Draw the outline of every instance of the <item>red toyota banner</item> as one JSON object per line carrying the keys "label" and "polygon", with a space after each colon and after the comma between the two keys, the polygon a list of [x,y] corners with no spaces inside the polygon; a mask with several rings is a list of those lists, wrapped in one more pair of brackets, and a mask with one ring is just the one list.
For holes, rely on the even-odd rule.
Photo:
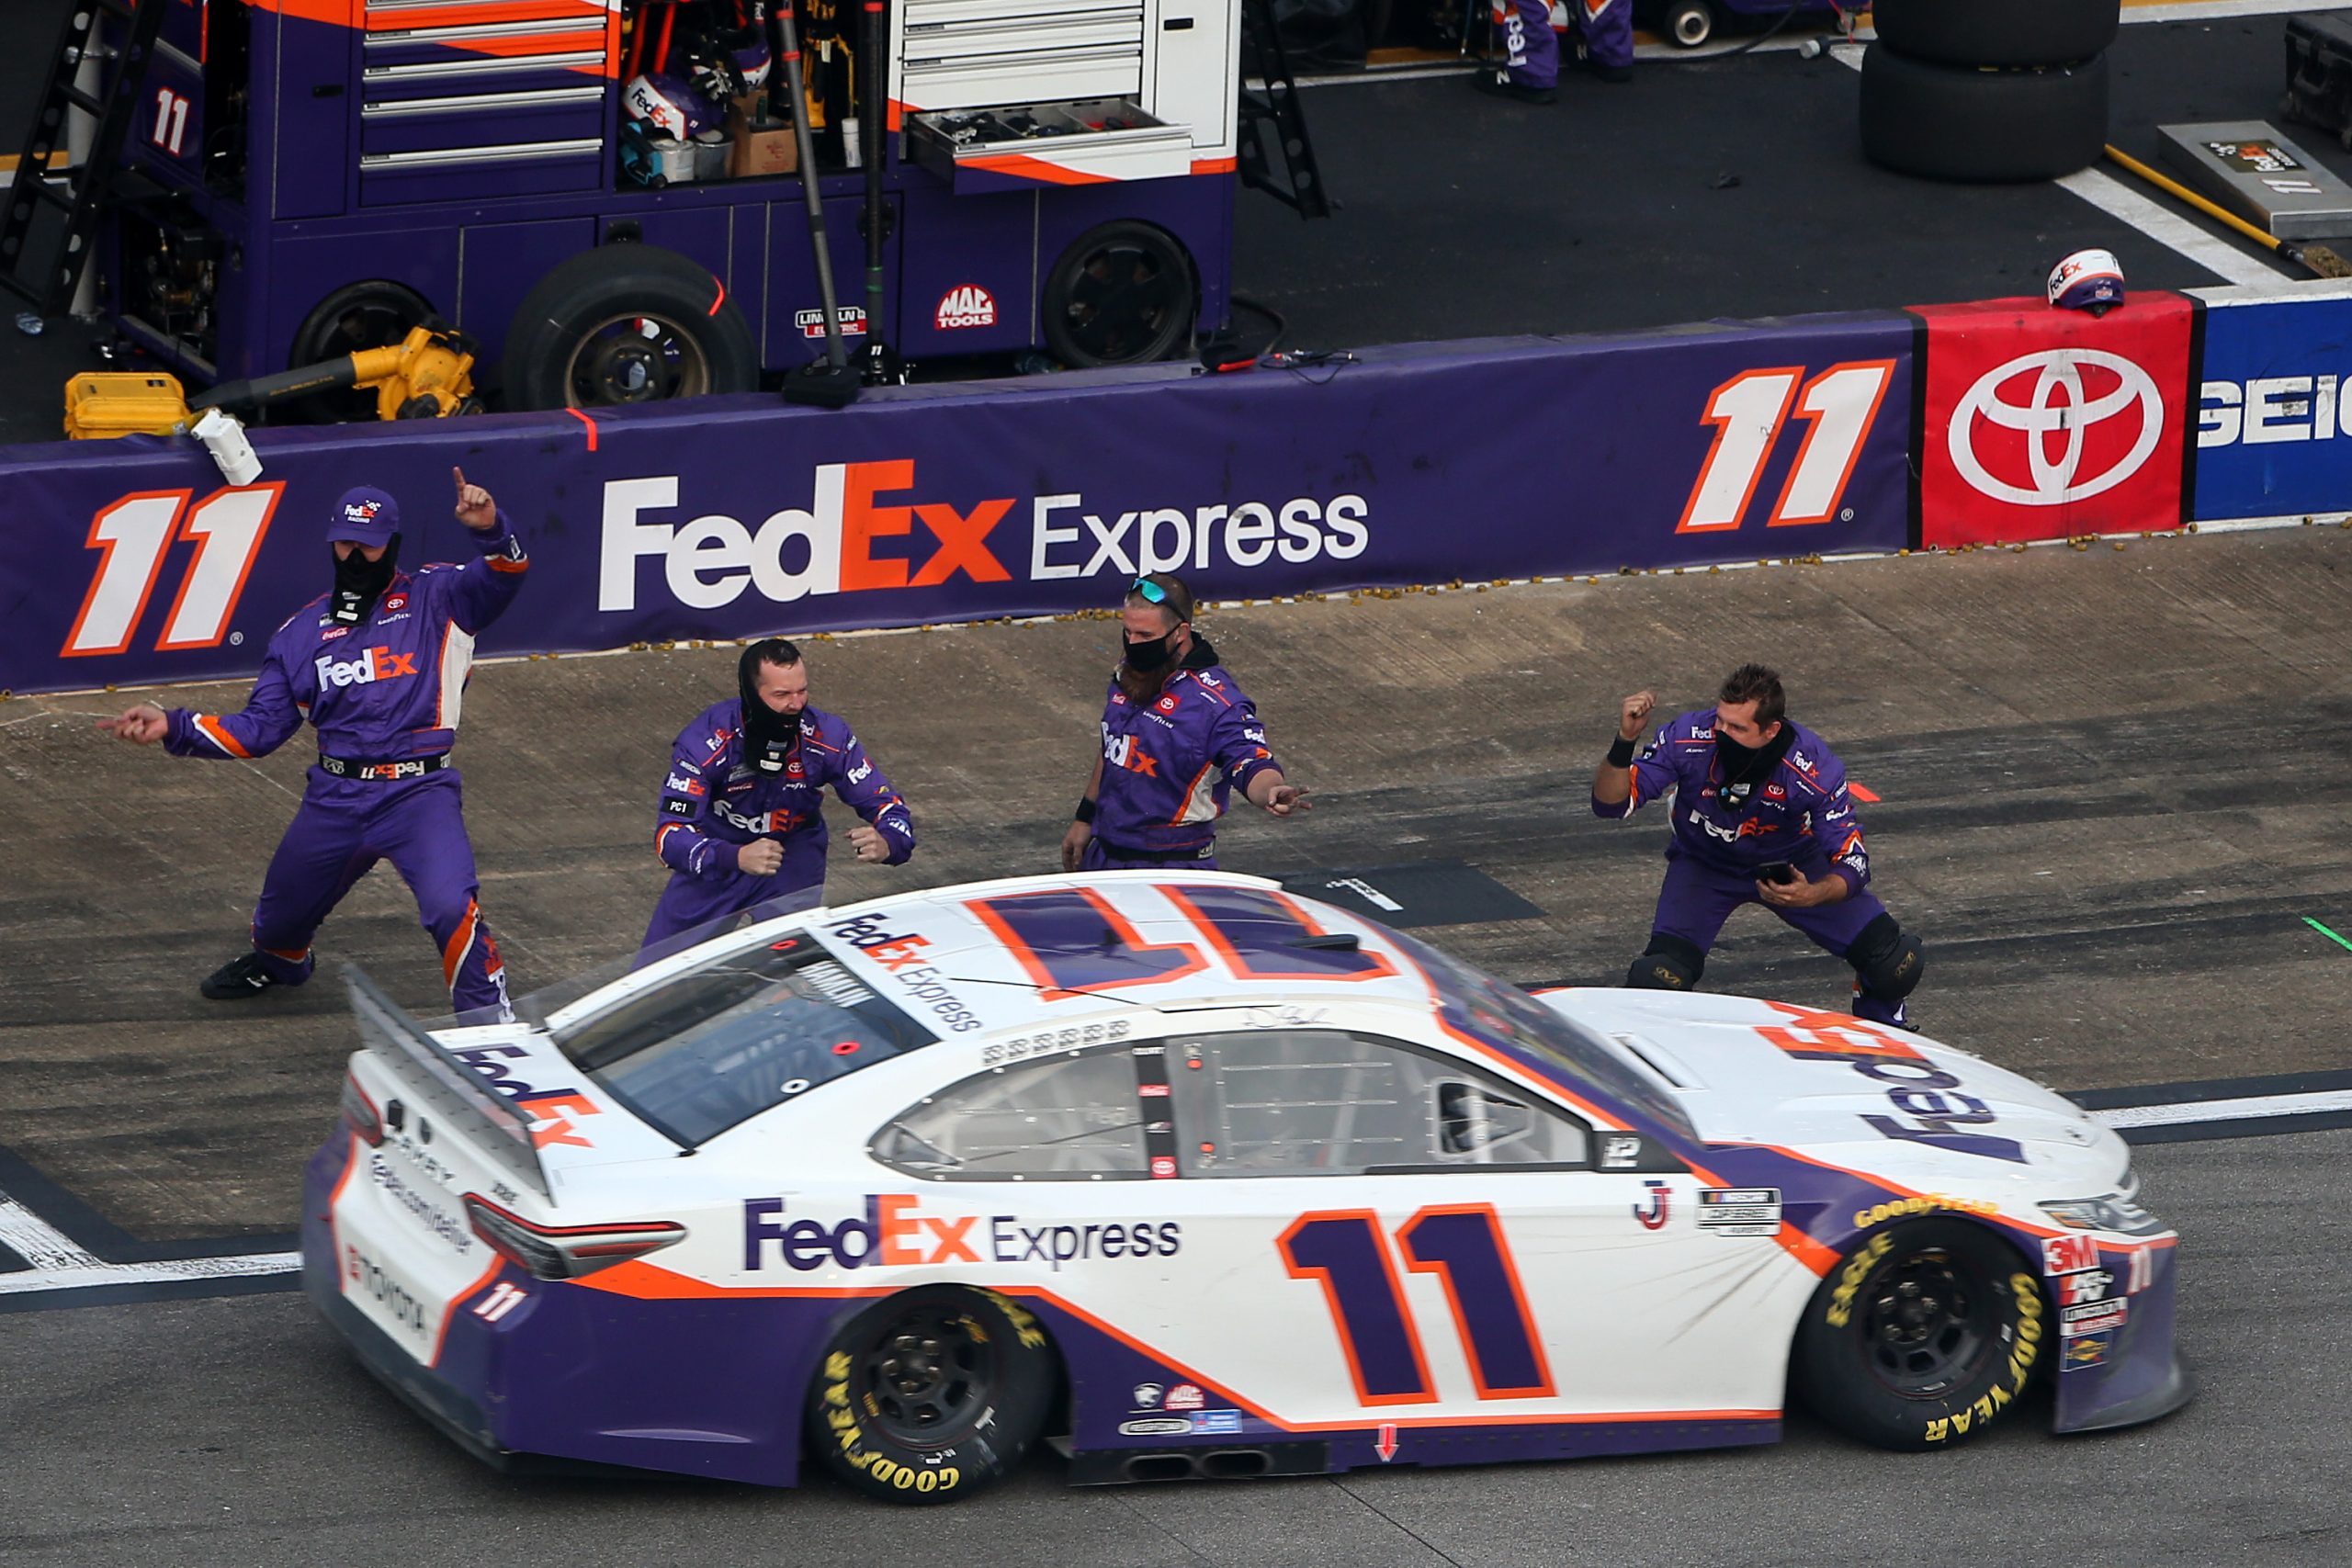
{"label": "red toyota banner", "polygon": [[1932,547],[2177,528],[2186,521],[2184,471],[2194,304],[2177,294],[2137,294],[2103,316],[2051,307],[2039,298],[1914,308],[1927,326],[1925,424],[1919,450],[1922,544]]}

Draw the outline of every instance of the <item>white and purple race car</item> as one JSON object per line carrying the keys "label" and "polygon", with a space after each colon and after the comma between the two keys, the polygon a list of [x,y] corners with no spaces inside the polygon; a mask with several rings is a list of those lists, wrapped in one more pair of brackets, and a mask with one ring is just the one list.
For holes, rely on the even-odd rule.
{"label": "white and purple race car", "polygon": [[302,1250],[308,1292],[368,1366],[422,1413],[486,1459],[597,1461],[786,1486],[811,1459],[871,1494],[929,1502],[967,1495],[1052,1441],[1079,1482],[1292,1473],[1719,1447],[1774,1440],[1791,1394],[1853,1438],[1899,1450],[1947,1447],[2007,1421],[2045,1384],[2058,1431],[2119,1427],[2163,1416],[2189,1397],[2174,1349],[2175,1235],[2138,1206],[2126,1146],[2062,1098],[1974,1057],[1841,1014],[1734,997],[1577,987],[1529,996],[1415,939],[1245,876],[1144,871],[945,887],[760,923],[623,975],[524,1023],[426,1031],[352,976],[363,1046],[351,1057],[343,1122],[308,1167]]}

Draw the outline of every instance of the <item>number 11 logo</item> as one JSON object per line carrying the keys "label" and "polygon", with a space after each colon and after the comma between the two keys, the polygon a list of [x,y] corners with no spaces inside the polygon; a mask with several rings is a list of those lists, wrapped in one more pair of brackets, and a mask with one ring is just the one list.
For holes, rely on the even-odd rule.
{"label": "number 11 logo", "polygon": [[1702,422],[1715,427],[1715,436],[1675,531],[1684,533],[1737,529],[1745,520],[1762,475],[1792,412],[1809,427],[1770,515],[1769,526],[1826,523],[1838,515],[1842,500],[1896,368],[1894,359],[1839,363],[1806,381],[1802,366],[1742,372],[1711,392]]}
{"label": "number 11 logo", "polygon": [[216,491],[191,505],[191,490],[133,493],[121,498],[95,513],[86,544],[103,554],[60,657],[113,655],[127,652],[163,571],[168,549],[175,540],[194,541],[196,547],[156,645],[159,652],[218,647],[255,560],[285,485],[280,480],[254,486]]}

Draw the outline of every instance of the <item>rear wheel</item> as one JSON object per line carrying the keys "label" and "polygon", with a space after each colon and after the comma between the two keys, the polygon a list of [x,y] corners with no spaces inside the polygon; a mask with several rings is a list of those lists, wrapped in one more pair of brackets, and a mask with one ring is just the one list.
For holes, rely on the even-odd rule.
{"label": "rear wheel", "polygon": [[515,410],[624,406],[715,393],[753,391],[758,380],[758,355],[749,326],[718,279],[707,269],[673,251],[639,243],[615,243],[573,255],[546,274],[517,310],[503,358],[506,406]]}
{"label": "rear wheel", "polygon": [[1044,291],[1042,327],[1047,349],[1064,364],[1080,367],[1151,363],[1167,357],[1191,338],[1197,288],[1189,255],[1168,232],[1141,221],[1123,220],[1102,225],[1077,239],[1055,265]]}
{"label": "rear wheel", "polygon": [[953,1287],[926,1285],[887,1299],[848,1323],[829,1346],[809,1394],[808,1439],[832,1472],[859,1491],[894,1501],[929,1503],[956,1500],[990,1484],[1015,1467],[1040,1434],[1054,1395],[1056,1362],[1043,1330],[1029,1313],[1001,1294]]}
{"label": "rear wheel", "polygon": [[1963,1222],[1932,1219],[1894,1226],[1866,1238],[1825,1278],[1807,1307],[1796,1341],[1792,1381],[1807,1405],[1831,1426],[1874,1447],[1922,1451],[1973,1438],[2007,1417],[2027,1391],[2039,1363],[2048,1316],[2038,1278],[2013,1249],[1991,1232]]}
{"label": "rear wheel", "polygon": [[1664,30],[1674,44],[1683,48],[1694,49],[1705,45],[1713,35],[1717,25],[1713,9],[1707,0],[1674,0],[1667,8],[1664,17]]}
{"label": "rear wheel", "polygon": [[2072,67],[2029,70],[1973,69],[1919,61],[1894,51],[1882,41],[1871,45],[1863,60],[1860,132],[1864,153],[1875,163],[1905,174],[1957,182],[2017,182],[2056,178],[2098,163],[2103,153],[2109,118],[2109,75],[2103,55]]}

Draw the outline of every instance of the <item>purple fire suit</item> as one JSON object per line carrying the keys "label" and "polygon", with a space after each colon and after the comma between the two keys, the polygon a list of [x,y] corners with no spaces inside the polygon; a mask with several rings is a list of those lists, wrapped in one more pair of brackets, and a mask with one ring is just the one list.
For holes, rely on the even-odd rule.
{"label": "purple fire suit", "polygon": [[1214,870],[1214,824],[1224,813],[1233,786],[1246,791],[1251,778],[1267,768],[1278,768],[1251,701],[1220,665],[1206,640],[1196,639],[1182,666],[1170,676],[1159,698],[1138,707],[1128,700],[1114,672],[1102,721],[1102,766],[1092,830],[1080,867],[1087,870],[1136,869],[1157,866]]}
{"label": "purple fire suit", "polygon": [[1633,0],[1557,0],[1553,14],[1560,18],[1555,31],[1566,32],[1572,27],[1577,35],[1579,56],[1606,70],[1629,70],[1634,61]]}
{"label": "purple fire suit", "polygon": [[[1514,85],[1532,89],[1555,89],[1559,74],[1559,42],[1551,23],[1550,0],[1492,0],[1491,13],[1497,38],[1504,51],[1508,80]],[[1582,5],[1582,0],[1567,0],[1570,5]]]}
{"label": "purple fire suit", "polygon": [[244,710],[219,716],[171,709],[164,745],[173,755],[243,759],[267,755],[289,739],[307,717],[315,729],[322,761],[308,769],[305,794],[269,864],[253,919],[252,940],[264,969],[281,984],[300,984],[313,972],[312,936],[330,911],[379,859],[390,859],[417,900],[421,919],[439,949],[455,1010],[487,1009],[510,1018],[503,963],[479,908],[476,864],[462,819],[460,776],[444,761],[454,742],[477,634],[504,612],[522,584],[528,561],[502,509],[493,531],[471,535],[481,558],[462,565],[436,564],[394,575],[361,625],[339,626],[325,614],[327,595],[306,604],[274,633]]}
{"label": "purple fire suit", "polygon": [[[1671,795],[1672,835],[1664,852],[1669,864],[1653,920],[1653,932],[1689,942],[1702,953],[1711,948],[1730,913],[1745,903],[1758,903],[1757,870],[1772,862],[1789,862],[1810,881],[1834,874],[1848,883],[1846,898],[1812,908],[1765,908],[1840,958],[1867,925],[1887,911],[1868,887],[1871,868],[1861,824],[1854,810],[1842,765],[1816,734],[1790,721],[1794,739],[1777,767],[1736,803],[1724,798],[1714,743],[1715,711],[1708,708],[1682,714],[1660,728],[1632,766],[1632,795],[1622,806],[1592,800],[1596,816],[1629,818],[1643,806]],[[1904,1009],[1857,988],[1854,1013],[1882,1022],[1904,1024]]]}
{"label": "purple fire suit", "polygon": [[[714,704],[678,735],[661,795],[654,837],[658,857],[673,870],[641,944],[649,948],[693,929],[755,908],[769,916],[813,907],[820,901],[825,875],[828,831],[820,811],[822,787],[830,784],[839,797],[878,832],[890,848],[887,864],[906,863],[917,842],[909,808],[859,743],[845,718],[808,706],[800,713],[798,739],[782,774],[762,774],[743,756],[742,702],[740,696]],[[736,851],[763,836],[782,843],[785,858],[778,873],[763,876],[740,870]]]}

